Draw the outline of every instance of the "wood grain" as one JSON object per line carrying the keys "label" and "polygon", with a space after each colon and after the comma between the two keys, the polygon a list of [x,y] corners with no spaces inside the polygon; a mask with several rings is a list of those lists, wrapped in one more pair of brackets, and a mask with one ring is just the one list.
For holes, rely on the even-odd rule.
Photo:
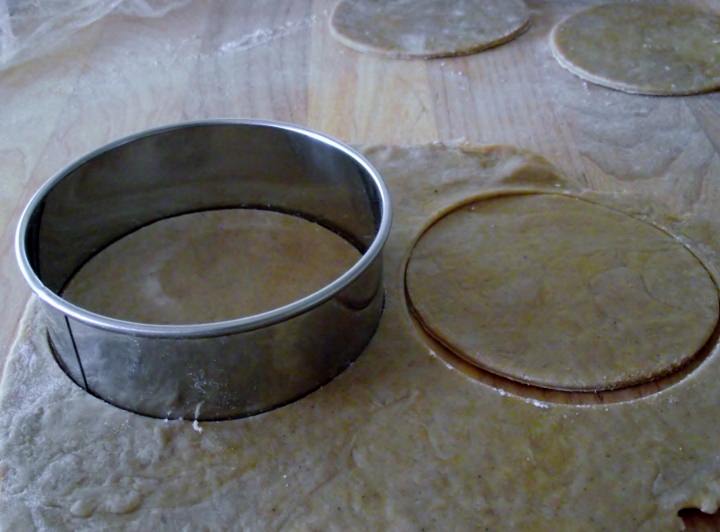
{"label": "wood grain", "polygon": [[[720,201],[720,94],[675,98],[632,96],[588,84],[559,67],[552,58],[546,42],[549,29],[563,17],[591,1],[527,1],[533,12],[532,27],[512,43],[475,55],[451,59],[402,61],[361,54],[337,44],[329,34],[326,21],[334,0],[259,0],[242,2],[195,2],[160,19],[140,19],[114,15],[79,32],[54,53],[0,73],[0,222],[0,278],[3,307],[0,322],[0,366],[4,360],[29,295],[14,263],[13,238],[16,221],[25,202],[42,181],[82,154],[113,139],[149,127],[184,120],[212,117],[260,117],[304,124],[353,143],[417,143],[458,140],[484,144],[507,143],[535,150],[594,190],[635,191],[685,210],[720,215],[716,208]],[[695,530],[720,529],[720,519],[689,512],[684,521]],[[697,0],[700,5],[720,11],[720,0]]]}

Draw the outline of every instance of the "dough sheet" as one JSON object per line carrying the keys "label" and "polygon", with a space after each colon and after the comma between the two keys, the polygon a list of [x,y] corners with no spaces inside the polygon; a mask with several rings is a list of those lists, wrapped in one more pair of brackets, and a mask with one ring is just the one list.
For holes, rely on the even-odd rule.
{"label": "dough sheet", "polygon": [[78,271],[62,294],[65,298],[86,309],[120,319],[150,323],[181,324],[220,321],[256,314],[289,304],[322,288],[347,271],[360,257],[359,251],[341,237],[320,225],[295,216],[265,210],[235,209],[200,212],[166,219],[144,227],[119,240],[96,255]]}
{"label": "dough sheet", "polygon": [[428,222],[466,198],[493,192],[529,190],[571,193],[665,227],[698,253],[714,277],[720,254],[712,223],[663,209],[641,196],[605,196],[586,192],[540,157],[515,148],[499,146],[477,149],[432,145],[415,147],[374,146],[364,150],[384,176],[394,196],[395,221],[385,254],[386,307],[376,336],[355,364],[322,389],[291,405],[245,420],[197,424],[149,419],[114,408],[76,388],[53,362],[41,330],[37,302],[30,305],[0,386],[0,527],[4,530],[151,530],[273,529],[282,530],[414,529],[671,530],[680,528],[679,509],[693,505],[712,512],[720,499],[720,459],[717,452],[720,360],[716,349],[682,381],[646,397],[608,404],[576,405],[530,398],[479,382],[440,360],[415,326],[404,299],[403,280],[411,247]]}

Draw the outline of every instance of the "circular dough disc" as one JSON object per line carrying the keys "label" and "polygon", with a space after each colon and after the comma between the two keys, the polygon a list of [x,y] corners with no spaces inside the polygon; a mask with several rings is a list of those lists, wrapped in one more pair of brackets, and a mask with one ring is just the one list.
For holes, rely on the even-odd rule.
{"label": "circular dough disc", "polygon": [[720,87],[720,17],[693,7],[684,5],[624,4],[611,4],[593,7],[573,15],[556,26],[550,38],[553,54],[561,66],[580,77],[597,84],[627,92],[652,95],[673,95],[694,94],[713,90]]}
{"label": "circular dough disc", "polygon": [[688,249],[660,229],[618,212],[580,199],[550,194],[505,195],[477,202],[451,212],[429,228],[418,241],[409,260],[406,280],[410,303],[423,327],[434,337],[471,363],[514,380],[560,390],[605,390],[647,381],[671,371],[693,357],[711,336],[718,318],[718,293],[710,274]]}
{"label": "circular dough disc", "polygon": [[177,324],[219,321],[251,315],[283,306],[312,293],[336,279],[359,259],[359,251],[345,240],[324,227],[298,217],[265,210],[229,209],[189,214],[162,220],[142,228],[114,243],[89,260],[71,280],[63,295],[68,300],[89,310],[120,319],[149,323]]}
{"label": "circular dough disc", "polygon": [[426,0],[341,0],[334,10],[330,25],[333,35],[344,44],[359,51],[378,53],[394,57],[412,57],[429,58],[469,54],[507,42],[523,31],[527,27],[529,20],[528,10],[522,0],[456,0],[448,1]]}

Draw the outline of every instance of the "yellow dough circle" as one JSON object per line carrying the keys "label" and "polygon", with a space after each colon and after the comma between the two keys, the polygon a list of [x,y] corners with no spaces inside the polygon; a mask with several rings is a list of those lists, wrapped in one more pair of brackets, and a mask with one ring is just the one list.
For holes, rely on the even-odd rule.
{"label": "yellow dough circle", "polygon": [[512,194],[482,200],[457,208],[436,222],[420,237],[411,254],[405,275],[410,306],[426,332],[473,364],[516,381],[559,390],[606,390],[644,382],[672,371],[692,358],[709,339],[718,319],[718,292],[709,272],[684,245],[660,229],[611,209],[578,198],[554,194]]}
{"label": "yellow dough circle", "polygon": [[507,42],[525,30],[529,21],[529,14],[523,0],[453,0],[449,1],[427,0],[341,0],[337,5],[331,18],[330,26],[333,36],[347,46],[363,52],[371,52],[394,57],[411,57],[428,58],[463,55],[477,52]]}
{"label": "yellow dough circle", "polygon": [[553,54],[562,67],[588,81],[626,92],[653,95],[681,95],[707,92],[720,87],[720,16],[686,5],[663,5],[643,3],[599,5],[579,12],[562,21],[552,32],[550,42]]}
{"label": "yellow dough circle", "polygon": [[359,251],[344,239],[322,226],[298,217],[271,211],[247,209],[224,209],[183,215],[159,221],[136,231],[111,245],[92,258],[73,278],[63,294],[66,299],[89,310],[120,319],[148,323],[176,324],[221,321],[260,313],[291,303],[324,287],[349,269],[360,257]]}

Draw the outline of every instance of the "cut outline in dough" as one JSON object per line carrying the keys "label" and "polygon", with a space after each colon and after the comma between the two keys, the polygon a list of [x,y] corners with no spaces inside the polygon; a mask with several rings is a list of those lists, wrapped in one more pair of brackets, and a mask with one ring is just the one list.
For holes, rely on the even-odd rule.
{"label": "cut outline in dough", "polygon": [[403,51],[403,50],[383,48],[355,40],[345,35],[338,30],[333,22],[335,18],[336,12],[344,0],[339,0],[333,8],[328,20],[329,30],[332,37],[345,46],[357,52],[374,54],[394,59],[429,59],[450,58],[471,55],[506,44],[527,31],[531,24],[531,17],[528,9],[526,18],[520,26],[494,40],[484,42],[450,51],[419,53]]}
{"label": "cut outline in dough", "polygon": [[598,390],[565,389],[544,386],[500,373],[462,354],[461,350],[453,346],[427,326],[412,301],[407,282],[408,270],[413,253],[419,241],[435,224],[452,213],[475,203],[507,196],[536,195],[557,195],[575,199],[608,209],[649,225],[665,234],[683,247],[695,258],[711,279],[720,303],[720,280],[697,251],[666,228],[653,221],[639,219],[622,210],[571,192],[526,188],[518,188],[510,190],[492,190],[471,195],[434,213],[415,235],[403,259],[402,278],[404,309],[415,330],[432,353],[447,366],[500,392],[541,401],[562,404],[585,405],[601,403],[619,403],[637,400],[659,393],[679,383],[695,372],[710,355],[720,340],[720,317],[716,322],[707,339],[697,351],[675,366],[670,366],[646,379],[629,382],[613,388]]}

